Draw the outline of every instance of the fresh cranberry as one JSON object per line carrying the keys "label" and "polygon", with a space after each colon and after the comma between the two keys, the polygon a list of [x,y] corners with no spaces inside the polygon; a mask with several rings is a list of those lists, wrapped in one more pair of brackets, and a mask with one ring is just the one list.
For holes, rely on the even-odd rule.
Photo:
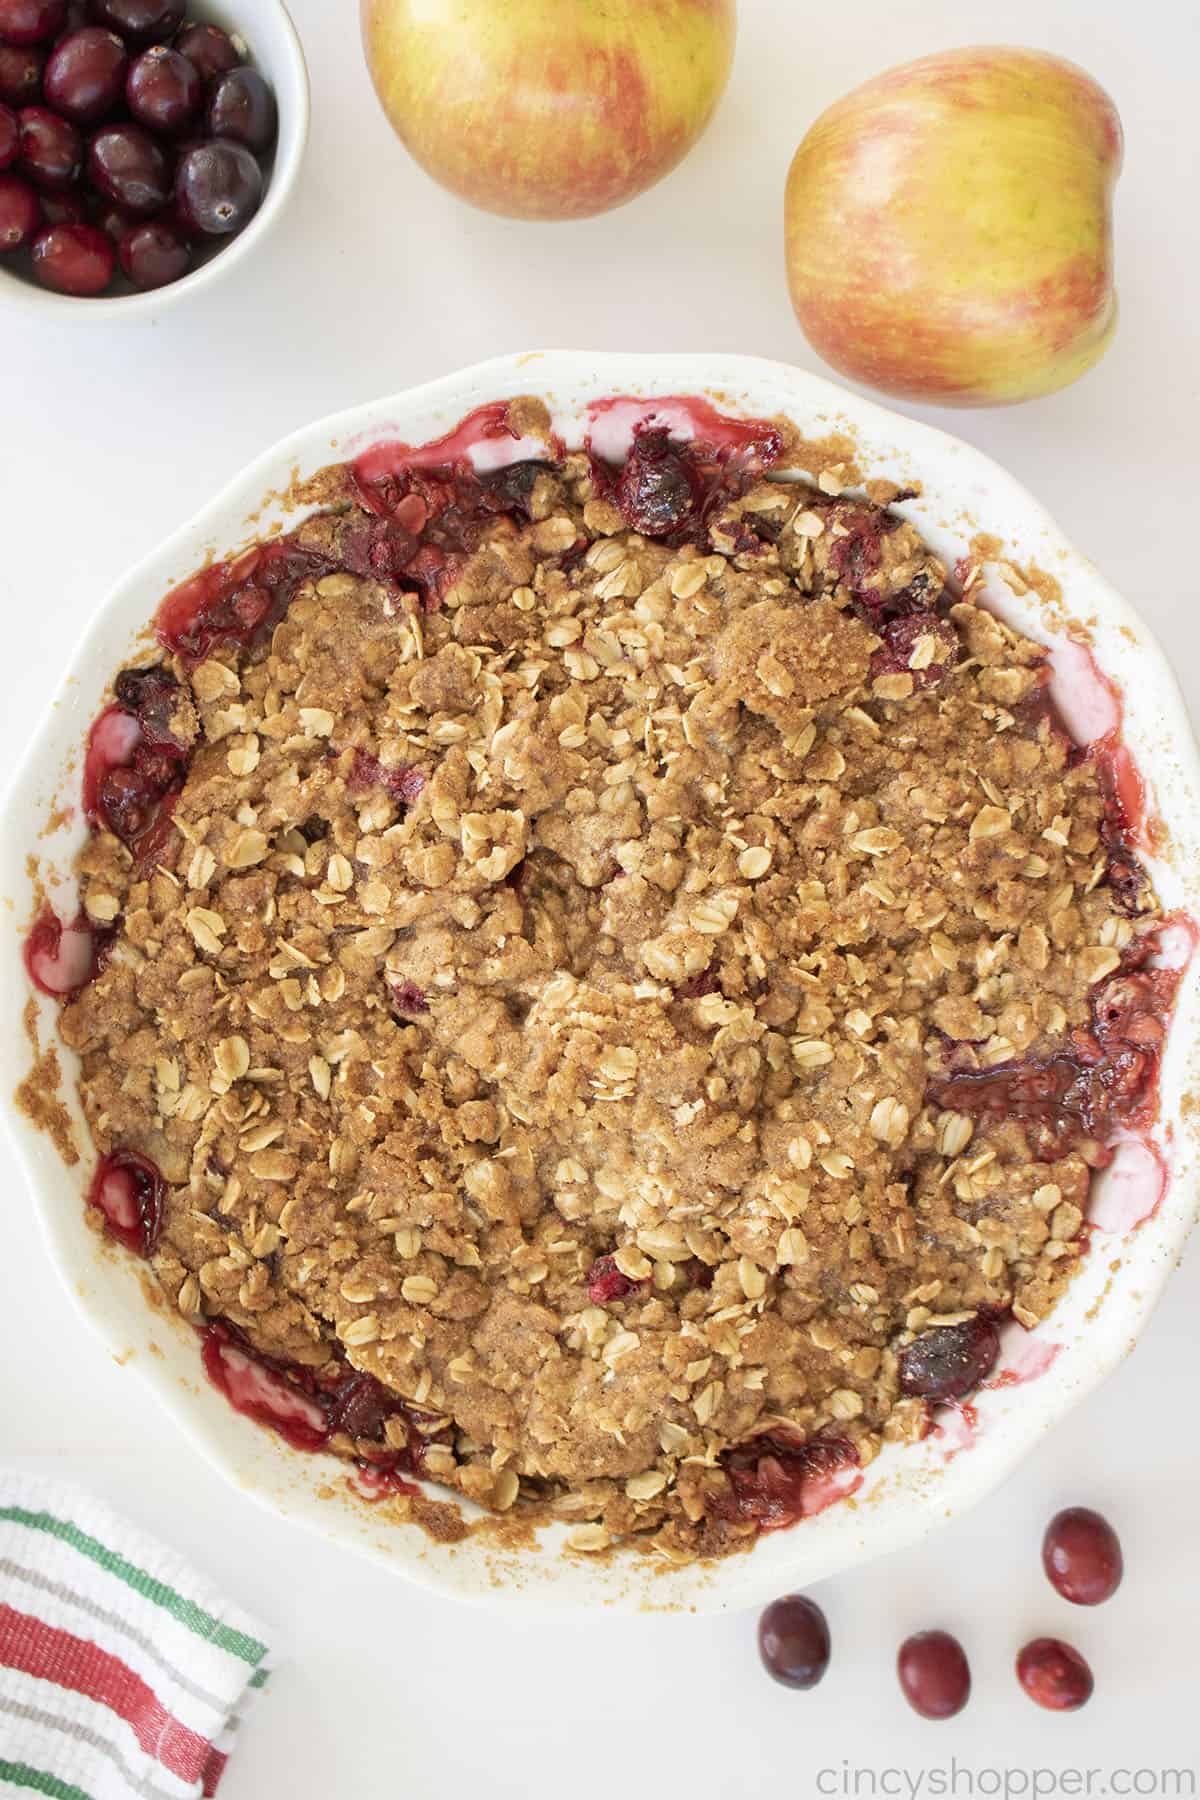
{"label": "fresh cranberry", "polygon": [[20,148],[20,167],[38,186],[53,190],[60,190],[72,186],[81,172],[83,156],[82,138],[71,122],[42,106],[28,106],[19,112]]}
{"label": "fresh cranberry", "polygon": [[167,135],[174,135],[187,129],[197,116],[203,99],[203,83],[192,63],[180,51],[157,44],[144,51],[130,66],[126,82],[126,100],[133,118],[147,129]]}
{"label": "fresh cranberry", "polygon": [[23,108],[35,103],[40,97],[43,60],[40,54],[32,50],[0,43],[0,100],[14,108]]}
{"label": "fresh cranberry", "polygon": [[[960,653],[960,643],[953,625],[931,612],[916,612],[885,621],[878,629],[885,642],[872,654],[869,670],[871,679],[902,673],[910,676],[915,692],[933,688],[943,680]],[[911,660],[921,639],[932,639],[933,647],[931,659],[917,658],[924,666],[914,667]]]}
{"label": "fresh cranberry", "polygon": [[152,1161],[132,1151],[119,1148],[104,1158],[97,1169],[88,1196],[88,1204],[104,1214],[106,1232],[133,1253],[148,1258],[154,1253],[161,1232],[166,1188],[162,1173]]}
{"label": "fresh cranberry", "polygon": [[175,179],[175,200],[186,227],[205,236],[230,236],[242,230],[257,210],[262,196],[263,184],[261,168],[252,153],[242,145],[232,142],[216,141],[188,151],[180,160]]}
{"label": "fresh cranberry", "polygon": [[170,171],[164,151],[142,128],[131,124],[116,124],[103,129],[92,140],[88,154],[88,176],[96,190],[135,216],[148,216],[165,206],[171,192]]}
{"label": "fresh cranberry", "polygon": [[176,49],[192,63],[203,81],[207,82],[238,66],[242,59],[228,35],[218,27],[209,24],[191,23],[184,26],[175,42]]}
{"label": "fresh cranberry", "polygon": [[167,42],[174,36],[183,20],[186,0],[90,0],[90,11],[96,20],[121,36],[127,43],[136,48],[153,43]]}
{"label": "fresh cranberry", "polygon": [[589,1298],[595,1306],[604,1306],[616,1300],[623,1299],[644,1289],[647,1283],[626,1276],[617,1266],[614,1257],[606,1254],[596,1259],[589,1271],[587,1282]]}
{"label": "fresh cranberry", "polygon": [[277,127],[276,103],[270,88],[257,70],[247,67],[239,67],[218,78],[213,87],[208,106],[207,125],[211,136],[238,142],[256,154],[265,152],[275,139]]}
{"label": "fresh cranberry", "polygon": [[147,221],[136,226],[119,240],[118,251],[121,267],[134,286],[143,291],[155,289],[171,284],[187,273],[191,263],[191,252],[187,244],[166,223]]}
{"label": "fresh cranberry", "polygon": [[942,1630],[930,1630],[910,1636],[901,1646],[898,1654],[897,1669],[901,1689],[914,1710],[923,1717],[938,1720],[952,1717],[964,1708],[970,1695],[971,1679],[967,1659],[957,1639]]}
{"label": "fresh cranberry", "polygon": [[793,1689],[807,1690],[817,1685],[827,1670],[831,1656],[830,1634],[826,1618],[820,1607],[805,1596],[794,1594],[775,1600],[763,1611],[758,1624],[758,1645],[763,1666],[774,1680]]}
{"label": "fresh cranberry", "polygon": [[678,530],[694,510],[695,498],[688,468],[682,457],[672,446],[668,431],[657,428],[642,428],[637,433],[617,484],[616,503],[629,527],[650,537],[666,536]]}
{"label": "fresh cranberry", "polygon": [[121,239],[142,222],[113,203],[97,195],[93,201],[91,221],[111,238],[116,245]]}
{"label": "fresh cranberry", "polygon": [[44,222],[51,225],[68,224],[81,224],[89,222],[88,209],[81,191],[64,190],[56,193],[45,193],[41,195],[41,208]]}
{"label": "fresh cranberry", "polygon": [[21,47],[41,43],[53,37],[63,25],[67,12],[67,0],[0,0],[0,35],[9,45]]}
{"label": "fresh cranberry", "polygon": [[977,1388],[994,1367],[999,1351],[999,1334],[994,1321],[978,1315],[959,1324],[936,1327],[919,1335],[900,1355],[900,1387],[903,1394],[939,1403],[963,1398]]}
{"label": "fresh cranberry", "polygon": [[50,54],[43,76],[43,89],[47,103],[76,124],[87,125],[97,123],[113,111],[121,100],[125,85],[128,56],[120,39],[102,27],[86,27],[60,40]]}
{"label": "fresh cranberry", "polygon": [[82,989],[99,973],[107,946],[107,938],[94,930],[82,914],[67,926],[52,912],[46,909],[37,919],[24,944],[24,959],[28,975],[39,990],[58,999],[68,998]]}
{"label": "fresh cranberry", "polygon": [[1077,1651],[1062,1641],[1049,1637],[1033,1640],[1020,1651],[1016,1664],[1018,1680],[1030,1698],[1046,1709],[1056,1711],[1074,1711],[1085,1705],[1093,1692],[1094,1682],[1090,1667]]}
{"label": "fresh cranberry", "polygon": [[429,1003],[422,989],[413,982],[389,982],[392,1010],[398,1015],[405,1018],[421,1016],[429,1013]]}
{"label": "fresh cranberry", "polygon": [[94,226],[83,224],[64,224],[45,228],[34,240],[32,250],[34,274],[41,284],[59,293],[75,297],[94,297],[104,292],[111,282],[115,269],[115,249],[110,239]]}
{"label": "fresh cranberry", "polygon": [[1123,1559],[1120,1541],[1113,1527],[1098,1513],[1082,1506],[1061,1510],[1051,1521],[1044,1536],[1042,1550],[1043,1564],[1047,1577],[1058,1593],[1073,1604],[1089,1606],[1098,1605],[1111,1598],[1121,1583],[1123,1572]]}
{"label": "fresh cranberry", "polygon": [[718,1515],[756,1525],[763,1531],[786,1527],[819,1513],[857,1490],[863,1478],[857,1450],[847,1439],[817,1438],[801,1443],[776,1437],[764,1436],[727,1452],[721,1462],[728,1482],[728,1494],[715,1496],[712,1508]]}
{"label": "fresh cranberry", "polygon": [[0,103],[0,171],[8,169],[16,160],[19,149],[20,136],[18,121],[15,113],[6,105]]}
{"label": "fresh cranberry", "polygon": [[32,242],[42,224],[42,211],[38,196],[33,188],[16,174],[0,173],[0,253],[17,250]]}

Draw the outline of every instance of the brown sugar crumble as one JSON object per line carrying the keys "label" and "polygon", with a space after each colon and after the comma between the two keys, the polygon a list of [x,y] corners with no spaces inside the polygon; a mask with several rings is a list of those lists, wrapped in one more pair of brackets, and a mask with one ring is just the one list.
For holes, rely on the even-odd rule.
{"label": "brown sugar crumble", "polygon": [[285,538],[167,598],[155,658],[117,678],[115,704],[94,729],[84,793],[95,828],[79,860],[83,915],[103,943],[61,1014],[101,1166],[92,1202],[205,1338],[205,1364],[237,1404],[308,1448],[330,1448],[384,1478],[419,1474],[491,1510],[566,1520],[581,1551],[631,1539],[676,1561],[728,1552],[846,1492],[885,1441],[922,1436],[933,1404],[968,1393],[992,1368],[998,1319],[1034,1326],[1052,1308],[1084,1251],[1089,1180],[1112,1126],[1150,1105],[1171,977],[1149,965],[1160,915],[1091,758],[1069,740],[1047,700],[1044,651],[959,593],[911,525],[824,475],[814,488],[766,479],[780,445],[720,454],[644,429],[623,469],[553,449],[542,409],[521,403],[547,433],[546,459],[481,477],[463,459],[329,470],[313,488],[325,504]]}

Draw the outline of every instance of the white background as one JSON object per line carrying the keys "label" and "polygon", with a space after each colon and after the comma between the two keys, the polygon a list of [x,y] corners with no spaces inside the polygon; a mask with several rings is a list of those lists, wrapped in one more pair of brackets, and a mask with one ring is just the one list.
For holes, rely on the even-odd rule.
{"label": "white background", "polygon": [[[1195,705],[1200,701],[1194,484],[1198,374],[1200,28],[1195,7],[1161,0],[855,0],[744,0],[736,74],[715,125],[682,170],[621,213],[577,225],[521,226],[472,213],[429,184],[389,136],[362,69],[352,0],[292,0],[314,78],[314,125],[305,172],[279,233],[226,283],[139,326],[50,326],[0,308],[0,615],[5,621],[0,767],[11,767],[55,688],[67,647],[113,580],[275,438],[312,418],[504,350],[544,347],[749,351],[819,368],[791,319],[781,267],[781,190],[791,151],[817,112],[886,64],[950,45],[1000,40],[1054,48],[1085,64],[1114,94],[1126,123],[1127,159],[1116,202],[1122,326],[1105,363],[1066,394],[1010,411],[930,415],[1012,467],[1154,625]],[[805,1696],[769,1684],[756,1665],[753,1618],[542,1621],[439,1602],[262,1514],[214,1476],[83,1330],[46,1264],[19,1175],[0,1151],[0,1455],[34,1469],[71,1474],[177,1544],[273,1627],[290,1660],[248,1725],[222,1791],[231,1800],[534,1795],[552,1788],[582,1800],[658,1792],[816,1795],[818,1770],[849,1760],[919,1770],[956,1757],[977,1767],[1197,1765],[1197,1371],[1200,1360],[1200,1255],[1192,1249],[1137,1353],[993,1499],[916,1550],[822,1585],[836,1650],[825,1685]],[[1037,1549],[1045,1519],[1065,1502],[1096,1504],[1121,1526],[1127,1582],[1111,1605],[1092,1613],[1067,1608],[1042,1580]],[[941,1624],[962,1633],[974,1663],[976,1696],[960,1720],[933,1727],[908,1714],[891,1675],[896,1642],[910,1629]],[[1027,1635],[1068,1632],[1094,1660],[1097,1697],[1075,1718],[1039,1714],[1014,1684],[1011,1657]]]}

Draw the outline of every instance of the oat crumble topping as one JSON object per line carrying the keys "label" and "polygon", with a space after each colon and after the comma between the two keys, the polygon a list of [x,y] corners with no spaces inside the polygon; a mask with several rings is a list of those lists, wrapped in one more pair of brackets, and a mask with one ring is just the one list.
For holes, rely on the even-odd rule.
{"label": "oat crumble topping", "polygon": [[1098,999],[1149,1029],[1139,950],[1155,905],[1133,859],[1113,849],[1101,779],[1046,706],[1044,652],[959,591],[910,525],[828,480],[797,488],[728,463],[705,504],[682,518],[677,450],[654,433],[636,450],[642,500],[579,453],[526,469],[451,551],[434,478],[402,481],[381,524],[349,470],[327,472],[323,508],[292,535],[291,601],[265,630],[178,633],[155,689],[126,680],[125,701],[183,778],[152,827],[131,787],[102,816],[79,862],[86,917],[117,934],[99,974],[64,1006],[62,1036],[82,1059],[81,1095],[99,1154],[132,1151],[166,1180],[152,1267],[185,1318],[226,1322],[246,1351],[284,1369],[364,1371],[407,1407],[340,1416],[329,1446],[350,1458],[419,1450],[409,1466],[494,1511],[526,1508],[571,1521],[579,1549],[635,1537],[676,1561],[745,1547],[763,1526],[806,1511],[796,1480],[867,1464],[885,1441],[922,1434],[948,1357],[985,1374],[994,1318],[1043,1319],[1077,1266],[1109,1088],[1127,1039],[1105,1034]]}

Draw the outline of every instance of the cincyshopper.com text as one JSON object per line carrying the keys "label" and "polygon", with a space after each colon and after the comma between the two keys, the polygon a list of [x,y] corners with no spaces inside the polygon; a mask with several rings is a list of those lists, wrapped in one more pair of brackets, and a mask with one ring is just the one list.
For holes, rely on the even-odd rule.
{"label": "cincyshopper.com text", "polygon": [[953,1758],[948,1763],[923,1767],[860,1767],[847,1762],[816,1771],[816,1794],[822,1800],[1057,1800],[1061,1797],[1091,1800],[1196,1800],[1200,1792],[1196,1768],[1174,1768],[969,1766]]}

